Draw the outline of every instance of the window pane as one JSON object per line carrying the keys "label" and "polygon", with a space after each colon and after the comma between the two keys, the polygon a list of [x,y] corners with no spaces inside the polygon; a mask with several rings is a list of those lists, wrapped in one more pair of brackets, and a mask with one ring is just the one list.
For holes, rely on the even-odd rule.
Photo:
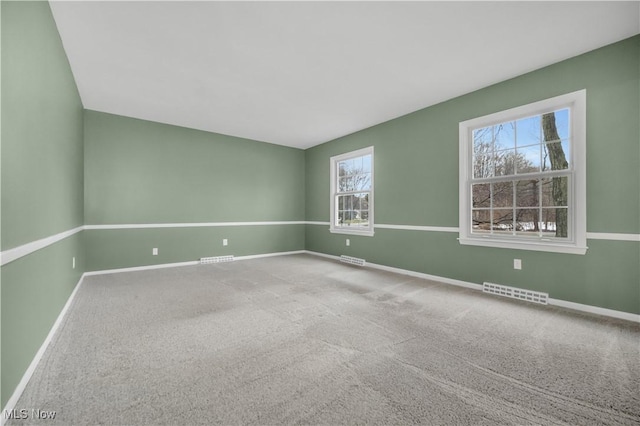
{"label": "window pane", "polygon": [[351,190],[355,191],[358,190],[369,190],[371,185],[371,181],[370,174],[357,174],[352,177],[353,188]]}
{"label": "window pane", "polygon": [[490,189],[490,184],[476,184],[472,186],[472,195],[473,199],[472,200],[474,208],[479,207],[490,207],[491,196]]}
{"label": "window pane", "polygon": [[541,116],[534,116],[521,119],[516,122],[517,146],[521,147],[524,146],[536,144],[540,144],[542,140],[541,133]]}
{"label": "window pane", "polygon": [[539,187],[540,183],[538,179],[531,180],[521,180],[516,182],[516,207],[537,207],[540,205],[539,196]]}
{"label": "window pane", "polygon": [[352,209],[353,204],[352,199],[353,195],[346,195],[344,196],[338,196],[339,202],[339,210],[348,210]]}
{"label": "window pane", "polygon": [[554,206],[563,207],[568,207],[568,192],[569,188],[568,183],[568,177],[564,176],[562,177],[546,178],[541,180],[542,192],[541,206],[546,207],[550,207]]}
{"label": "window pane", "polygon": [[569,109],[563,109],[554,112],[555,116],[555,121],[557,132],[561,140],[564,140],[570,138],[569,115]]}
{"label": "window pane", "polygon": [[516,165],[517,169],[517,173],[526,173],[539,172],[540,170],[541,158],[540,160],[541,145],[535,145],[519,148],[517,150],[517,161]]}
{"label": "window pane", "polygon": [[517,235],[530,236],[538,236],[539,230],[539,209],[517,209],[516,212],[516,231]]}
{"label": "window pane", "polygon": [[472,210],[472,233],[491,233],[491,210]]}
{"label": "window pane", "polygon": [[516,154],[515,150],[507,150],[505,151],[497,151],[494,158],[495,164],[495,176],[504,176],[511,175],[515,174],[515,166]]}
{"label": "window pane", "polygon": [[351,227],[356,226],[362,227],[369,226],[369,193],[357,193],[359,194],[347,195],[342,195],[338,196],[338,216],[337,225],[342,226],[347,226]]}
{"label": "window pane", "polygon": [[356,173],[357,167],[357,159],[353,158],[349,160],[348,159],[349,169],[349,175],[352,175]]}
{"label": "window pane", "polygon": [[486,127],[473,131],[473,170],[475,178],[489,177],[494,175],[493,146],[493,127]]}
{"label": "window pane", "polygon": [[352,174],[357,174],[362,172],[362,157],[357,157],[352,159],[351,158],[352,166]]}
{"label": "window pane", "polygon": [[505,122],[507,123],[502,123],[493,127],[494,130],[495,146],[494,150],[499,151],[497,150],[511,149],[515,147],[515,122]]}
{"label": "window pane", "polygon": [[338,192],[348,192],[360,190],[369,190],[371,187],[371,154],[342,161],[338,163],[338,172],[339,176],[338,181]]}
{"label": "window pane", "polygon": [[509,207],[513,206],[513,181],[508,181],[506,182],[497,182],[492,184],[492,189],[493,207]]}
{"label": "window pane", "polygon": [[351,173],[351,169],[350,160],[339,161],[338,166],[339,172],[339,176],[347,176]]}
{"label": "window pane", "polygon": [[352,178],[350,177],[342,177],[340,178],[339,179],[338,188],[338,192],[344,192],[351,191],[353,186]]}
{"label": "window pane", "polygon": [[363,163],[362,164],[362,168],[363,172],[367,173],[371,173],[371,165],[372,167],[371,160],[371,155],[365,155],[367,156],[363,156],[362,159]]}
{"label": "window pane", "polygon": [[569,109],[564,109],[548,113],[542,115],[542,125],[544,141],[547,142],[555,142],[569,138]]}
{"label": "window pane", "polygon": [[487,145],[492,148],[493,142],[493,127],[486,127],[484,128],[477,129],[473,131],[473,139],[474,147],[481,145]]}
{"label": "window pane", "polygon": [[501,210],[493,210],[492,221],[492,226],[495,233],[511,233],[513,229],[513,212],[511,209],[507,210]]}
{"label": "window pane", "polygon": [[569,154],[568,141],[562,142],[548,143],[543,145],[543,170],[563,170],[569,168],[569,161],[570,157]]}
{"label": "window pane", "polygon": [[546,113],[541,115],[542,124],[542,128],[544,141],[548,143],[553,142],[557,142],[561,140],[561,136],[559,132],[558,124],[555,112]]}
{"label": "window pane", "polygon": [[360,210],[364,208],[366,208],[366,194],[359,193],[361,194],[355,194],[352,196],[353,202],[352,208],[355,210]]}
{"label": "window pane", "polygon": [[555,236],[556,228],[556,214],[555,216],[556,210],[554,209],[546,209],[542,208],[542,216],[540,220],[540,229],[543,236]]}
{"label": "window pane", "polygon": [[473,170],[473,178],[482,178],[494,176],[495,167],[494,154],[491,145],[474,145]]}
{"label": "window pane", "polygon": [[543,236],[559,238],[568,238],[568,208],[542,208],[542,220],[541,227]]}
{"label": "window pane", "polygon": [[347,167],[348,166],[344,163],[346,162],[338,162],[338,175],[339,177],[346,176],[348,172]]}

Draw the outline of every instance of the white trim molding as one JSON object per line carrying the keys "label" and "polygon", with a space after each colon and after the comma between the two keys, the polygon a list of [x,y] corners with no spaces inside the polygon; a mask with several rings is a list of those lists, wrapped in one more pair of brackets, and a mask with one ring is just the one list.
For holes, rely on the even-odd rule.
{"label": "white trim molding", "polygon": [[605,240],[614,241],[625,241],[640,242],[640,234],[635,234],[613,233],[603,233],[587,232],[587,239]]}
{"label": "white trim molding", "polygon": [[[85,230],[143,229],[178,228],[207,227],[267,226],[290,225],[305,225],[330,226],[330,222],[316,221],[268,221],[266,222],[222,222],[200,223],[172,223],[150,224],[118,224],[96,225],[84,225],[4,251],[0,252],[0,265],[6,264],[63,240]],[[407,225],[383,224],[376,224],[373,228],[414,231],[458,233],[460,228],[454,227]],[[621,241],[640,242],[640,234],[588,232],[587,239],[614,241]]]}
{"label": "white trim molding", "polygon": [[285,225],[303,225],[308,222],[302,221],[264,221],[260,222],[256,221],[257,222],[214,222],[192,223],[160,223],[138,224],[115,224],[93,225],[85,225],[85,229],[90,230],[119,229],[139,229],[162,228],[180,228],[203,227],[226,227],[249,226],[262,226]]}
{"label": "white trim molding", "polygon": [[416,231],[437,232],[441,232],[458,233],[460,228],[456,227],[450,227],[428,226],[404,225],[382,224],[377,224],[374,228],[386,229],[405,230]]}
{"label": "white trim molding", "polygon": [[313,225],[326,226],[330,226],[330,222],[316,221],[306,221],[305,224],[308,225]]}
{"label": "white trim molding", "polygon": [[25,244],[14,248],[3,251],[0,254],[0,265],[4,265],[17,259],[23,257],[41,249],[45,248],[51,245],[69,237],[83,230],[83,225],[57,234],[34,241]]}
{"label": "white trim molding", "polygon": [[[459,233],[459,227],[428,226],[418,225],[377,224],[375,223],[374,228],[383,229],[418,231],[431,232],[438,232]],[[640,234],[613,233],[595,232],[587,232],[587,239],[605,240],[612,241],[625,241],[640,242]],[[313,221],[306,221],[305,224],[310,225],[329,226],[331,222]]]}

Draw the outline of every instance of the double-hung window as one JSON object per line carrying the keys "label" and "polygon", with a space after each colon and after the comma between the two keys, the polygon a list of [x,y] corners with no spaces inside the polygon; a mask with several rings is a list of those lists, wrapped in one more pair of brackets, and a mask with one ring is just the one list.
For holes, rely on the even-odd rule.
{"label": "double-hung window", "polygon": [[463,244],[581,254],[586,253],[586,132],[585,128],[586,92],[582,90],[460,123],[460,210],[459,214],[460,228],[459,242]]}
{"label": "double-hung window", "polygon": [[331,220],[330,231],[335,233],[356,234],[372,236],[374,232],[373,228],[374,152],[373,147],[369,147],[330,158],[331,186]]}

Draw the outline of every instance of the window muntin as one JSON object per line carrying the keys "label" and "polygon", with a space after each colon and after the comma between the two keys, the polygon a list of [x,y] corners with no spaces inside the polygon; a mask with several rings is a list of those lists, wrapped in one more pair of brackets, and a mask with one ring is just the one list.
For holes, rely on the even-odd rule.
{"label": "window muntin", "polygon": [[331,231],[335,232],[373,235],[373,147],[363,149],[331,158]]}
{"label": "window muntin", "polygon": [[461,162],[460,179],[460,243],[467,244],[554,251],[586,252],[585,187],[585,137],[584,122],[586,94],[581,91],[460,123]]}

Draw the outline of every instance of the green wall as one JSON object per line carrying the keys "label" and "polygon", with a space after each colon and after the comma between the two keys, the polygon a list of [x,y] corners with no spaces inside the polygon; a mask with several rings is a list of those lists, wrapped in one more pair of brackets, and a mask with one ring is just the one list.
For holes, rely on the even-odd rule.
{"label": "green wall", "polygon": [[[587,232],[640,234],[640,82],[640,35],[605,47],[312,148],[306,151],[306,220],[329,222],[329,157],[368,146],[375,145],[375,219],[377,224],[458,227],[458,122],[581,89],[587,88]],[[585,256],[467,246],[457,243],[457,233],[377,229],[373,237],[349,236],[352,245],[346,248],[344,235],[329,233],[327,225],[306,225],[306,246],[308,250],[336,255],[345,254],[364,258],[371,262],[474,283],[493,282],[547,292],[553,298],[640,314],[640,246],[637,242],[588,240],[589,250]],[[523,270],[513,270],[513,258],[522,259]]]}
{"label": "green wall", "polygon": [[[1,1],[1,59],[2,63],[1,148],[1,222],[2,250],[6,250],[83,225],[83,108],[48,2],[13,2]],[[4,406],[48,333],[84,270],[83,265],[82,234],[77,235],[4,265],[0,270],[1,292],[1,364],[2,371],[0,403]],[[72,259],[76,256],[76,268],[72,270]]]}
{"label": "green wall", "polygon": [[[85,221],[87,225],[293,221],[304,221],[304,151],[292,148],[92,111],[85,111]],[[196,260],[200,258],[228,254],[243,255],[304,250],[304,225],[280,225],[184,228],[87,230],[87,270],[97,270]],[[150,256],[154,246],[159,249],[159,256]],[[230,246],[222,247],[222,238],[228,239]]]}

